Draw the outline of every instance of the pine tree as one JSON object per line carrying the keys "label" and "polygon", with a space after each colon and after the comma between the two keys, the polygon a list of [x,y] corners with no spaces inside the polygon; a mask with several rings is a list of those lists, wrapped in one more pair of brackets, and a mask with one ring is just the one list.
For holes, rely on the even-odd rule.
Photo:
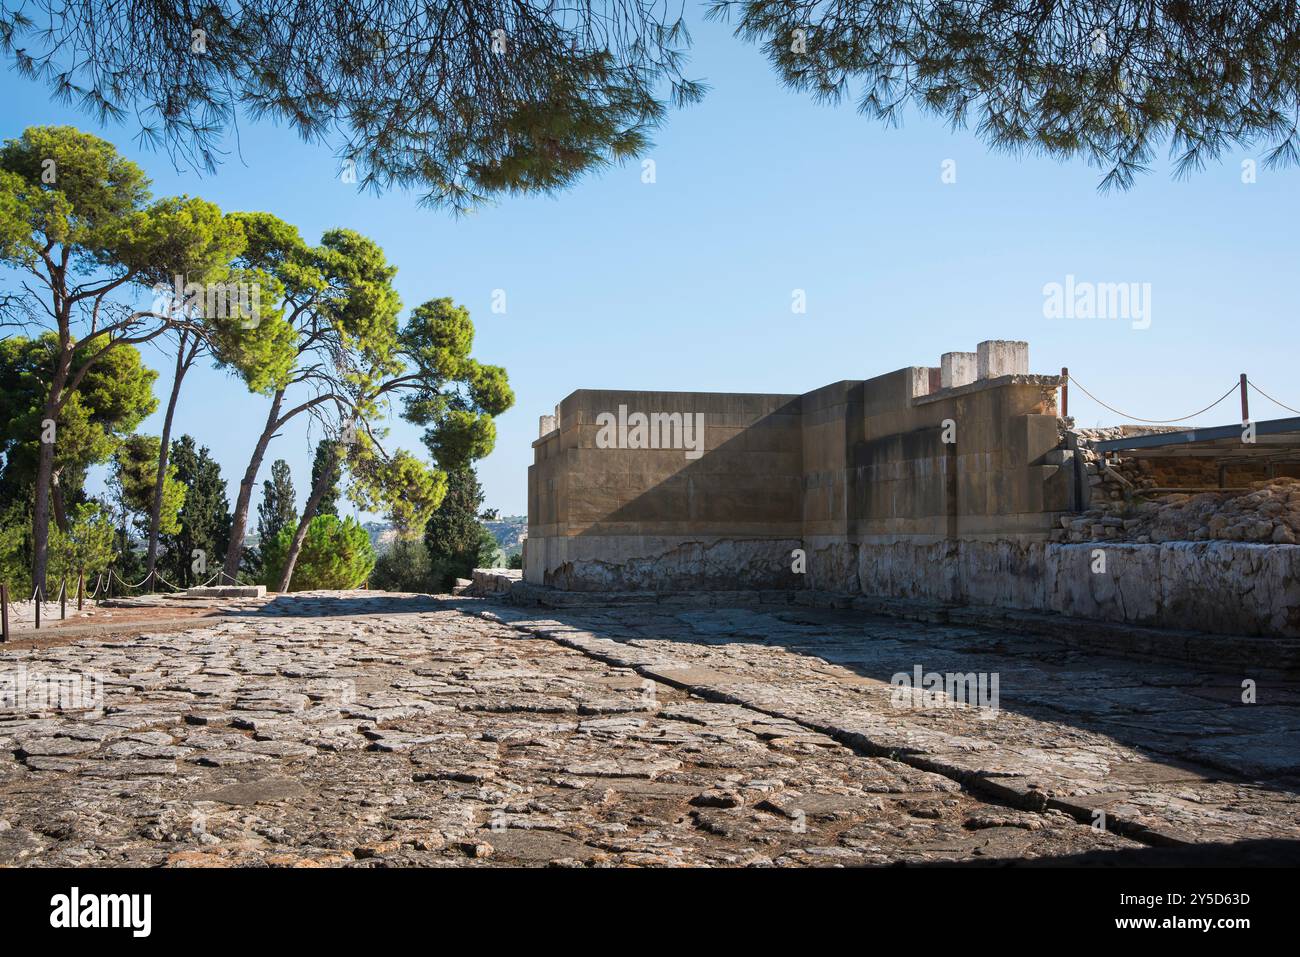
{"label": "pine tree", "polygon": [[295,501],[296,496],[288,464],[282,459],[276,459],[272,466],[270,480],[265,481],[262,500],[258,507],[258,535],[261,548],[275,538],[281,528],[297,526],[298,516]]}
{"label": "pine tree", "polygon": [[[218,274],[244,244],[243,237],[227,226],[219,208],[200,199],[183,197],[153,201],[145,173],[103,139],[65,126],[27,128],[20,138],[4,141],[0,156],[0,264],[26,275],[5,311],[37,320],[58,342],[36,410],[36,420],[62,423],[87,376],[118,350],[151,342],[176,326],[177,318],[164,310],[138,308],[142,292],[163,277],[188,276],[199,282]],[[33,479],[32,581],[45,588],[51,508],[61,529],[56,470],[60,450],[76,447],[73,438],[65,433],[38,444]]]}
{"label": "pine tree", "polygon": [[339,484],[342,478],[342,457],[336,454],[337,440],[324,439],[317,444],[312,467],[312,488],[314,488],[322,472],[326,467],[330,468],[328,483],[315,511],[315,515],[328,515],[339,516],[337,502],[339,494]]}
{"label": "pine tree", "polygon": [[[463,209],[480,199],[518,192],[552,193],[585,173],[643,152],[668,106],[698,100],[703,87],[680,74],[689,39],[682,17],[650,3],[519,4],[505,0],[461,0],[455,4],[370,1],[359,15],[354,4],[330,0],[255,0],[207,4],[107,4],[91,0],[37,0],[5,5],[0,15],[0,50],[21,72],[49,83],[51,98],[92,105],[95,117],[148,118],[141,132],[193,168],[214,170],[237,116],[284,123],[310,142],[328,142],[341,156],[355,157],[344,180],[362,187],[425,187],[426,201]],[[195,58],[190,20],[212,31],[206,54]]]}
{"label": "pine tree", "polygon": [[438,509],[434,512],[425,529],[425,543],[432,571],[431,587],[436,590],[450,587],[453,578],[467,578],[473,568],[490,561],[496,549],[496,541],[480,520],[479,512],[483,501],[483,492],[473,468],[463,468],[449,471],[447,491]]}
{"label": "pine tree", "polygon": [[205,581],[218,570],[228,541],[231,518],[226,484],[221,477],[220,466],[211,456],[207,447],[197,447],[193,437],[185,434],[172,443],[170,458],[176,470],[176,479],[188,489],[179,516],[180,531],[175,535],[162,535],[162,542],[167,552],[165,560],[159,564],[173,584],[187,586]]}

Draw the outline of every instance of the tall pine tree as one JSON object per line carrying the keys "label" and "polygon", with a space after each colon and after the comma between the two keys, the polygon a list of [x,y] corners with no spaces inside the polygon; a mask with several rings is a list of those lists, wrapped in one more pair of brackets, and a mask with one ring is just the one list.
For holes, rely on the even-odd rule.
{"label": "tall pine tree", "polygon": [[337,504],[343,468],[342,457],[336,451],[339,444],[338,440],[323,439],[316,446],[312,469],[312,486],[314,490],[323,470],[330,468],[326,486],[315,511],[315,515],[331,515],[338,516]]}
{"label": "tall pine tree", "polygon": [[270,480],[265,481],[262,500],[258,507],[258,522],[257,529],[260,547],[274,539],[281,528],[295,526],[299,520],[295,502],[295,492],[287,462],[278,458],[272,465]]}
{"label": "tall pine tree", "polygon": [[161,539],[167,555],[159,564],[173,584],[186,587],[205,581],[218,570],[228,542],[231,517],[225,481],[221,478],[220,465],[211,457],[207,447],[197,447],[193,436],[183,435],[172,443],[169,470],[174,466],[177,481],[188,489],[179,515],[180,530],[175,534],[163,534]]}
{"label": "tall pine tree", "polygon": [[495,539],[480,520],[479,512],[483,501],[483,492],[473,468],[462,468],[449,471],[446,495],[426,526],[424,538],[433,580],[430,584],[434,590],[450,588],[454,578],[468,578],[473,568],[491,562],[496,546]]}

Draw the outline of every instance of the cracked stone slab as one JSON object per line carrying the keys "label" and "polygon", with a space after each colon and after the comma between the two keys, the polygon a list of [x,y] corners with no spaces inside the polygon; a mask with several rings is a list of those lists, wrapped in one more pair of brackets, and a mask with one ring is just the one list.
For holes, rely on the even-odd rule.
{"label": "cracked stone slab", "polygon": [[[0,669],[16,665],[105,674],[105,716],[60,714],[0,721],[0,808],[9,827],[0,834],[0,865],[105,866],[794,866],[1042,858],[1138,848],[1132,838],[1093,830],[1059,809],[1017,810],[1056,771],[1051,750],[1061,749],[1061,766],[1136,819],[1190,827],[1215,807],[1222,833],[1243,833],[1289,814],[1285,791],[1262,802],[1249,784],[1208,784],[1194,774],[1145,780],[1132,769],[1153,764],[1140,750],[1036,717],[1008,716],[1013,742],[963,716],[900,715],[887,711],[890,654],[928,654],[948,638],[942,629],[896,627],[867,655],[862,628],[840,634],[832,617],[784,618],[762,611],[674,609],[690,617],[592,608],[590,617],[549,616],[531,632],[515,627],[538,619],[522,612],[508,624],[479,615],[485,605],[423,596],[356,592],[244,600],[239,615],[207,627],[141,634],[126,643],[86,637],[64,646],[0,651]],[[982,793],[940,773],[851,746],[845,725],[918,754],[928,748],[957,773],[974,777],[991,762],[1004,769]],[[1009,661],[1024,674],[1062,675],[1056,688],[1077,683],[1085,662]],[[20,742],[78,742],[69,754],[19,755]],[[1105,766],[1128,769],[1125,788],[1105,776]],[[794,816],[758,806],[778,802]],[[663,681],[637,669],[662,669]],[[964,628],[967,648],[981,644]]]}

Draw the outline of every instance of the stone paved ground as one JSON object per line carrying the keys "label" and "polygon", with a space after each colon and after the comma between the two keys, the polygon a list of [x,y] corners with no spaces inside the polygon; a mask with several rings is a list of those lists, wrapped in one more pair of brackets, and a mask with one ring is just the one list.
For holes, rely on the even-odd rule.
{"label": "stone paved ground", "polygon": [[[1100,662],[995,635],[804,610],[616,608],[553,617],[481,602],[358,592],[241,603],[211,627],[113,640],[93,636],[35,648],[0,649],[0,674],[93,673],[104,680],[104,712],[0,716],[0,865],[191,865],[366,866],[869,864],[1047,858],[1142,847],[1151,840],[1217,841],[1300,836],[1295,780],[1296,688],[1260,681],[1261,705],[1232,705],[1233,678],[1123,662]],[[990,721],[967,709],[900,709],[890,706],[889,674],[913,667],[1000,671],[1001,711]],[[1077,820],[1094,804],[1142,840],[1098,830]]]}

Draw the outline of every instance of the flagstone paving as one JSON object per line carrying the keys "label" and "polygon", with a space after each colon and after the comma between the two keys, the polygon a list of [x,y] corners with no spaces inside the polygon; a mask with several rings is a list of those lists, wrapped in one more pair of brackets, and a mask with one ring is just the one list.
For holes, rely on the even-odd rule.
{"label": "flagstone paving", "polygon": [[[1236,704],[1234,677],[1125,662],[1099,664],[1077,653],[1029,647],[1030,639],[793,609],[609,608],[559,616],[480,602],[350,591],[241,602],[208,627],[110,640],[91,636],[49,646],[0,650],[0,691],[40,685],[42,676],[83,675],[103,683],[102,709],[0,712],[0,865],[160,866],[837,865],[1025,860],[1137,849],[1158,842],[1300,837],[1295,783],[1296,687],[1260,678],[1260,705]],[[926,670],[999,671],[1000,709],[896,707],[888,676],[919,664]]]}

